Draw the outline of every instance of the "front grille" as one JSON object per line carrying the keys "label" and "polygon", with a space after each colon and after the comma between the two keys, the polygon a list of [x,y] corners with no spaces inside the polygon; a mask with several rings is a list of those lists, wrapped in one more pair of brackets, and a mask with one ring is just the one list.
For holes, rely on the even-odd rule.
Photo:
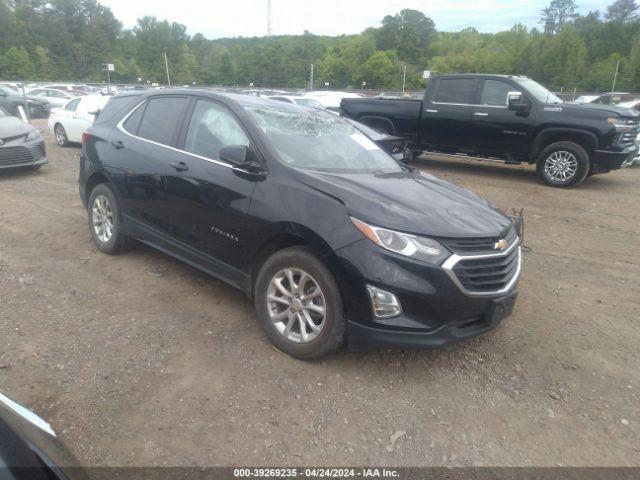
{"label": "front grille", "polygon": [[[452,268],[452,272],[465,290],[470,293],[485,294],[490,294],[493,292],[502,292],[508,287],[519,273],[520,268],[520,248],[516,245],[512,244],[511,249],[504,252],[504,254],[481,256],[471,256],[467,258],[461,256]],[[516,242],[520,240],[516,238]]]}
{"label": "front grille", "polygon": [[640,132],[640,125],[637,120],[628,120],[625,122],[630,128],[618,134],[615,143],[620,146],[624,147],[626,146],[635,144],[638,136]]}
{"label": "front grille", "polygon": [[517,233],[514,227],[507,234],[506,236],[498,237],[470,238],[457,238],[441,239],[441,242],[454,253],[462,255],[499,253],[495,248],[496,243],[500,240],[503,239],[507,240],[509,247],[517,240]]}
{"label": "front grille", "polygon": [[39,160],[44,156],[43,148],[39,145],[35,145],[30,147],[20,146],[0,147],[0,166],[4,165],[21,164],[29,164]]}

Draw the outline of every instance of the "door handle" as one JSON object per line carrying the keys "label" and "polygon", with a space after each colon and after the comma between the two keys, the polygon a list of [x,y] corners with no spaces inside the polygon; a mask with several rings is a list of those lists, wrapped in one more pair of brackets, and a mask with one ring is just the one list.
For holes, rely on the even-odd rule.
{"label": "door handle", "polygon": [[124,143],[121,141],[112,141],[111,143],[113,147],[119,150],[120,149],[124,148]]}
{"label": "door handle", "polygon": [[485,117],[489,115],[488,113],[482,112],[474,112],[473,116],[478,116]]}
{"label": "door handle", "polygon": [[428,113],[438,113],[438,110],[432,109],[426,109],[425,111]]}
{"label": "door handle", "polygon": [[173,168],[177,171],[179,172],[188,170],[188,167],[185,162],[171,162],[170,165]]}

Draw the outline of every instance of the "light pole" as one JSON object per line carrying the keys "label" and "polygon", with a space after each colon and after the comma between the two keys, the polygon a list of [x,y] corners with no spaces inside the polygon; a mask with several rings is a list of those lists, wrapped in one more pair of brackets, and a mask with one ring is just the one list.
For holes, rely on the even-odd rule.
{"label": "light pole", "polygon": [[617,62],[614,76],[613,81],[612,88],[611,92],[613,93],[615,91],[615,87],[617,79],[619,68],[620,61],[618,59],[618,62]]}
{"label": "light pole", "polygon": [[168,63],[166,51],[164,51],[164,57],[166,72],[168,86],[171,86]]}
{"label": "light pole", "polygon": [[403,78],[402,91],[403,97],[405,93],[406,76],[407,66],[407,65],[405,63],[403,74]]}

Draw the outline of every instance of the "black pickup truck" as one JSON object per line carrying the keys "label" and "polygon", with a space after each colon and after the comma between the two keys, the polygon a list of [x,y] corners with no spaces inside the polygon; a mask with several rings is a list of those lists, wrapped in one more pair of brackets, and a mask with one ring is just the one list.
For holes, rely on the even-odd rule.
{"label": "black pickup truck", "polygon": [[429,82],[423,99],[342,99],[341,114],[389,134],[407,138],[410,148],[416,152],[430,151],[500,160],[509,163],[536,163],[539,176],[550,186],[563,187],[578,185],[589,175],[608,172],[617,169],[637,152],[636,138],[640,129],[640,117],[637,112],[612,105],[580,104],[566,103],[542,86],[529,78],[516,76],[475,74],[440,75]]}

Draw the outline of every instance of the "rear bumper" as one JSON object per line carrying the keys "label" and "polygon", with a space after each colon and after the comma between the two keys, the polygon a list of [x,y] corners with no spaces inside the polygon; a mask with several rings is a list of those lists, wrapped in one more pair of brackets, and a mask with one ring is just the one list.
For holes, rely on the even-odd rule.
{"label": "rear bumper", "polygon": [[595,174],[602,173],[606,173],[610,171],[619,169],[627,162],[638,155],[638,145],[634,145],[619,151],[601,150],[597,150],[592,154],[593,169],[592,173]]}

